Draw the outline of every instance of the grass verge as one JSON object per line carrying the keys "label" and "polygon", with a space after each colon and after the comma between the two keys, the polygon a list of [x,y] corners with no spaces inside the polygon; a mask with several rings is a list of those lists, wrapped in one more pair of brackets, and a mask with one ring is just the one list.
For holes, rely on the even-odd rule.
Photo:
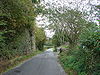
{"label": "grass verge", "polygon": [[77,75],[77,74],[74,70],[69,67],[67,62],[68,56],[66,52],[62,52],[61,55],[60,53],[58,58],[59,58],[60,65],[61,64],[65,71],[68,75]]}
{"label": "grass verge", "polygon": [[38,51],[34,51],[33,53],[26,55],[17,57],[11,60],[1,61],[0,64],[0,75],[2,75],[3,72],[6,72],[11,69],[22,63],[26,60],[31,58],[36,55],[41,53],[43,51],[36,50]]}

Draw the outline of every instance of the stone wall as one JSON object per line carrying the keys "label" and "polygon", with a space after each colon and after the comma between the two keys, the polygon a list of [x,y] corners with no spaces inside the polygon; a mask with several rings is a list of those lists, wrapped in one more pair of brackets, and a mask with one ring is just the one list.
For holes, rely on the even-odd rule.
{"label": "stone wall", "polygon": [[[35,39],[34,34],[32,31],[30,35],[29,29],[26,29],[26,27],[14,40],[14,41],[9,44],[8,47],[9,50],[12,50],[13,54],[16,55],[24,55],[29,54],[36,50],[35,45]],[[31,36],[31,34],[32,34],[32,35]]]}

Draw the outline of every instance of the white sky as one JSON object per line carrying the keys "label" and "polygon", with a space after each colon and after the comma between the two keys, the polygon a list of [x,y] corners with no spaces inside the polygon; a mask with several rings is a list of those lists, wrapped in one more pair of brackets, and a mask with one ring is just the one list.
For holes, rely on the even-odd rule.
{"label": "white sky", "polygon": [[[52,6],[52,3],[55,3],[55,7],[60,6],[67,6],[73,8],[77,6],[77,4],[81,4],[78,6],[82,6],[80,7],[85,6],[85,9],[83,10],[87,10],[87,7],[89,11],[89,5],[87,5],[89,2],[90,1],[90,2],[92,5],[96,5],[100,4],[100,0],[48,0],[44,0],[46,4],[47,3],[50,3]],[[48,24],[48,19],[46,18],[44,19],[39,16],[35,19],[39,20],[41,21],[37,22],[38,25],[44,27],[44,25],[48,25],[49,23]],[[55,33],[51,31],[46,29],[45,32],[46,32],[46,36],[51,38],[54,34]],[[82,1],[82,3],[79,2]],[[44,4],[45,3],[43,3],[43,4]]]}
{"label": "white sky", "polygon": [[[49,25],[49,23],[46,17],[37,16],[36,20],[38,21],[36,21],[39,27],[43,27],[44,29],[44,27]],[[54,34],[54,32],[50,30],[46,29],[45,28],[45,33],[48,38],[52,38],[52,37]]]}

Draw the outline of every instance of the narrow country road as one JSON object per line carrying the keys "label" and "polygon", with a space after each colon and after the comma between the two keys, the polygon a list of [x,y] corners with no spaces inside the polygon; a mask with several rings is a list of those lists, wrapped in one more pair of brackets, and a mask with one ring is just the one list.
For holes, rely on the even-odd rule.
{"label": "narrow country road", "polygon": [[60,64],[57,62],[57,58],[55,54],[53,53],[52,49],[49,49],[43,53],[39,54],[40,55],[35,56],[31,59],[27,61],[21,65],[3,74],[4,75],[66,75]]}

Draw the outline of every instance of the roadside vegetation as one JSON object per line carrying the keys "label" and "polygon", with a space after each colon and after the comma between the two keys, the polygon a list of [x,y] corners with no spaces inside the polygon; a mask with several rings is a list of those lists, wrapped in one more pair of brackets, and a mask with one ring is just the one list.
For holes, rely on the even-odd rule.
{"label": "roadside vegetation", "polygon": [[[55,51],[57,51],[57,48],[60,47],[62,51],[59,54],[59,60],[62,65],[67,73],[69,74],[67,75],[100,75],[100,5],[95,4],[93,5],[90,0],[89,1],[86,5],[84,5],[82,0],[78,2],[77,0],[74,2],[68,3],[68,5],[58,1],[52,3],[49,2],[45,3],[45,1],[40,2],[40,0],[0,0],[0,73],[5,71],[20,63],[29,58],[30,58],[35,55],[42,52],[44,50],[44,46],[46,50],[47,49],[53,47],[55,48]],[[46,21],[48,24],[46,25],[42,25],[41,27],[37,26],[36,21],[36,17],[38,16],[44,18],[45,16]],[[45,30],[46,29],[50,30],[55,33],[52,38],[46,39]],[[44,27],[43,29],[42,26]]]}
{"label": "roadside vegetation", "polygon": [[17,66],[20,66],[20,64],[31,58],[36,55],[42,53],[42,51],[36,50],[38,51],[34,51],[34,52],[30,54],[17,57],[10,60],[2,61],[0,63],[2,66],[1,68],[0,66],[0,70],[1,74],[4,72],[6,72],[13,68]]}
{"label": "roadside vegetation", "polygon": [[[65,5],[63,7],[61,4],[61,7],[59,2],[58,1],[59,6],[54,6],[57,5],[57,2],[51,4],[49,3],[47,4],[48,8],[45,8],[45,15],[49,20],[50,23],[47,28],[53,30],[55,33],[52,39],[52,43],[54,46],[56,50],[58,47],[62,48],[62,53],[59,54],[59,58],[61,63],[65,70],[68,74],[69,75],[100,75],[100,14],[99,9],[100,11],[100,5],[89,5],[91,9],[92,10],[84,10],[85,6],[83,7],[80,5],[82,2],[79,4],[76,3],[78,5],[74,8],[72,8]],[[94,18],[95,20],[97,23],[94,22]],[[82,8],[83,9],[81,11],[80,8]],[[73,4],[72,2],[71,4]]]}
{"label": "roadside vegetation", "polygon": [[36,17],[39,13],[37,5],[38,6],[40,2],[39,0],[0,0],[0,73],[3,72],[13,66],[14,66],[19,63],[26,59],[27,59],[41,52],[42,50],[43,52],[43,46],[45,42],[46,38],[45,33],[43,29],[37,26],[35,18],[36,18]]}
{"label": "roadside vegetation", "polygon": [[51,38],[47,38],[49,39],[46,39],[46,41],[44,45],[45,50],[51,48],[53,48],[54,47],[52,43],[52,39]]}

